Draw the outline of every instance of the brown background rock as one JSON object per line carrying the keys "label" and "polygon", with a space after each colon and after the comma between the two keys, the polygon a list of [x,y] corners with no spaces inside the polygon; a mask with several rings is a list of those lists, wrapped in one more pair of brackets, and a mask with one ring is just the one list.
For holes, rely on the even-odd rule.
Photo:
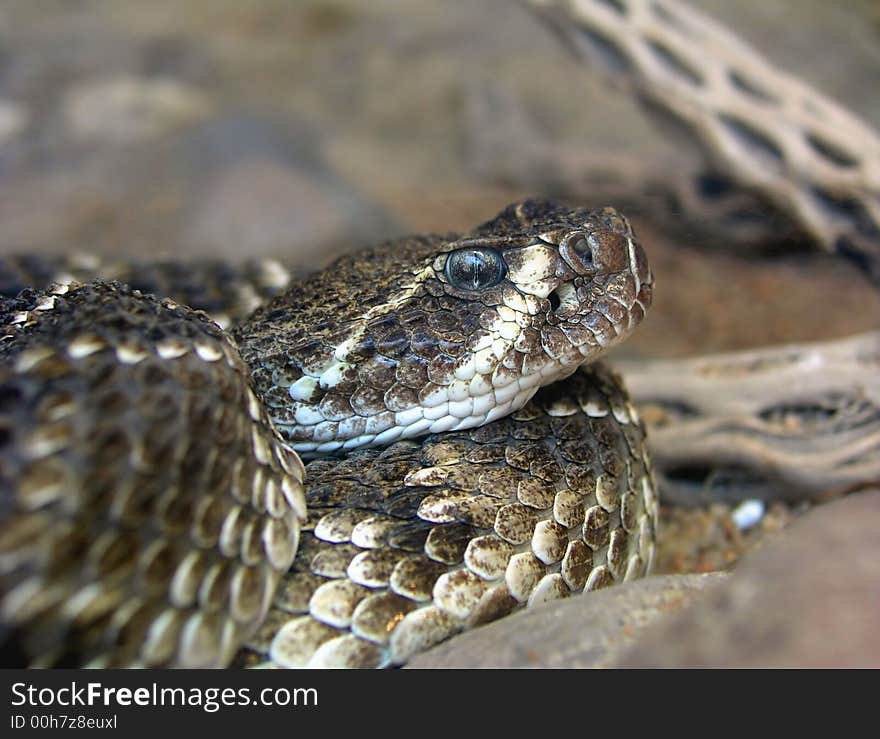
{"label": "brown background rock", "polygon": [[669,622],[641,635],[634,647],[615,664],[621,667],[880,667],[880,490],[855,494],[816,509],[744,559],[730,579]]}
{"label": "brown background rock", "polygon": [[622,649],[633,643],[650,624],[680,610],[726,579],[722,573],[699,575],[661,576],[634,582],[525,610],[496,622],[462,634],[416,657],[407,666],[414,668],[563,668],[567,667],[588,668],[608,666]]}

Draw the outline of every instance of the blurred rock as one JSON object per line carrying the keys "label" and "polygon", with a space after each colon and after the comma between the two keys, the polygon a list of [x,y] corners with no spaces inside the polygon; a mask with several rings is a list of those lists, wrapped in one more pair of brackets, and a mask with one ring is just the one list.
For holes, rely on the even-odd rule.
{"label": "blurred rock", "polygon": [[240,163],[219,174],[215,180],[206,182],[204,191],[198,194],[194,213],[184,232],[184,239],[193,245],[193,251],[236,257],[243,254],[296,254],[294,261],[306,270],[323,266],[329,248],[343,243],[353,230],[352,217],[358,210],[357,196],[352,192],[324,185],[306,173],[264,160],[254,160]]}
{"label": "blurred rock", "polygon": [[118,77],[109,79],[88,80],[71,87],[65,97],[63,114],[67,127],[74,138],[102,143],[128,143],[159,135],[179,125],[202,117],[210,108],[207,97],[201,92],[173,79]]}
{"label": "blurred rock", "polygon": [[324,135],[300,119],[267,114],[231,112],[193,127],[176,138],[170,152],[181,180],[186,182],[187,201],[180,239],[189,252],[236,258],[246,255],[275,255],[307,271],[323,266],[333,257],[388,237],[399,231],[393,222],[352,183],[341,177],[324,156]]}
{"label": "blurred rock", "polygon": [[856,494],[815,509],[794,523],[777,538],[745,557],[728,581],[667,623],[650,630],[615,665],[626,667],[880,667],[880,490]]}
{"label": "blurred rock", "polygon": [[523,611],[496,622],[462,634],[418,656],[409,663],[408,668],[590,668],[607,666],[625,648],[631,645],[646,627],[700,599],[705,591],[725,580],[727,576],[721,573],[654,577],[559,601]]}
{"label": "blurred rock", "polygon": [[0,99],[0,145],[14,136],[26,127],[29,117],[24,107],[12,101]]}

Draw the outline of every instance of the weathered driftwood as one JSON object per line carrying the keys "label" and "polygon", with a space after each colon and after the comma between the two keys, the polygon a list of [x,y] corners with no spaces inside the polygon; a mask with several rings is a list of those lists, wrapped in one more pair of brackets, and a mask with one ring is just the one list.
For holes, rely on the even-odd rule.
{"label": "weathered driftwood", "polygon": [[675,0],[526,0],[530,6],[544,11],[544,15],[583,59],[599,64],[650,108],[683,125],[690,135],[681,139],[698,142],[711,163],[740,187],[761,195],[794,220],[819,246],[855,259],[876,281],[880,281],[880,135],[856,116],[801,81],[774,68],[757,51],[709,17]]}
{"label": "weathered driftwood", "polygon": [[619,150],[613,153],[561,143],[539,125],[524,102],[502,84],[474,81],[468,87],[465,102],[468,165],[473,175],[487,181],[558,196],[596,207],[611,202],[631,215],[656,223],[669,233],[692,242],[697,238],[707,243],[718,243],[743,251],[778,252],[786,246],[805,237],[790,220],[756,194],[736,187],[730,178],[682,155],[651,160]]}
{"label": "weathered driftwood", "polygon": [[618,362],[614,366],[622,372],[634,400],[649,428],[649,438],[664,501],[678,504],[700,504],[715,500],[741,500],[749,498],[794,500],[815,499],[880,483],[880,331],[832,342],[798,344],[674,361]]}

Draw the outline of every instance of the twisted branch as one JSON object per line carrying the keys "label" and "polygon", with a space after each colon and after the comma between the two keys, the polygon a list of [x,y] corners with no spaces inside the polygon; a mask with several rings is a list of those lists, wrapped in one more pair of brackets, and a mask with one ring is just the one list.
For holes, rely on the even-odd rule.
{"label": "twisted branch", "polygon": [[540,11],[585,59],[600,63],[650,107],[664,112],[686,127],[714,165],[741,187],[761,195],[790,217],[820,246],[855,259],[875,281],[880,282],[880,136],[862,121],[802,81],[777,70],[756,51],[715,21],[676,0],[528,0],[529,4]]}
{"label": "twisted branch", "polygon": [[649,427],[649,440],[665,501],[690,505],[718,500],[734,501],[749,498],[795,500],[812,499],[880,483],[880,332],[873,332],[840,341],[798,344],[676,361],[620,362],[615,365],[622,372],[633,397]]}

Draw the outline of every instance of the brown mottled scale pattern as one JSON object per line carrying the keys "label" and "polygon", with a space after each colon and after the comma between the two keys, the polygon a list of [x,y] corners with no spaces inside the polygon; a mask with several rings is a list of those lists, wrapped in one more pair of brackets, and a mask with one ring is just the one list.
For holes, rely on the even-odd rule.
{"label": "brown mottled scale pattern", "polygon": [[180,303],[206,312],[224,328],[243,320],[260,305],[286,288],[292,278],[288,269],[275,260],[267,259],[247,260],[236,266],[220,260],[203,259],[184,263],[163,261],[157,262],[125,262],[88,255],[64,255],[56,256],[27,254],[0,258],[0,295],[13,297],[26,288],[45,288],[52,284],[64,284],[74,281],[83,283],[96,279],[121,282],[143,293],[172,298]]}
{"label": "brown mottled scale pattern", "polygon": [[[642,576],[651,568],[658,504],[644,442],[644,429],[614,374],[599,363],[580,370],[566,382],[545,387],[524,408],[493,424],[468,431],[431,436],[421,442],[401,441],[385,449],[364,449],[341,460],[314,460],[306,465],[308,503],[319,512],[305,525],[300,550],[269,612],[270,627],[249,640],[234,664],[241,666],[310,667],[327,666],[372,667],[402,664],[413,654],[461,630],[506,615],[516,609]],[[324,564],[327,552],[343,548],[332,568]],[[534,480],[540,481],[541,495],[533,493]]]}
{"label": "brown mottled scale pattern", "polygon": [[263,408],[249,386],[247,368],[226,335],[201,313],[143,295],[117,283],[97,283],[28,292],[2,302],[0,358],[0,619],[5,630],[4,663],[49,666],[223,666],[264,618],[280,578],[294,558],[305,508],[300,460],[276,439]]}
{"label": "brown mottled scale pattern", "polygon": [[[579,364],[627,336],[649,307],[654,280],[627,221],[611,210],[568,209],[548,201],[523,201],[465,236],[416,236],[343,258],[322,273],[296,282],[276,263],[122,265],[77,258],[0,260],[0,294],[29,281],[41,288],[0,299],[0,641],[6,665],[187,666],[388,666],[451,635],[523,607],[643,575],[651,565],[657,505],[640,422],[614,375],[597,363],[576,371]],[[499,280],[478,290],[454,285],[444,265],[458,250],[489,249],[504,261]],[[348,456],[315,457],[305,471],[292,446],[316,456],[328,444]],[[405,420],[410,431],[391,444]]]}

